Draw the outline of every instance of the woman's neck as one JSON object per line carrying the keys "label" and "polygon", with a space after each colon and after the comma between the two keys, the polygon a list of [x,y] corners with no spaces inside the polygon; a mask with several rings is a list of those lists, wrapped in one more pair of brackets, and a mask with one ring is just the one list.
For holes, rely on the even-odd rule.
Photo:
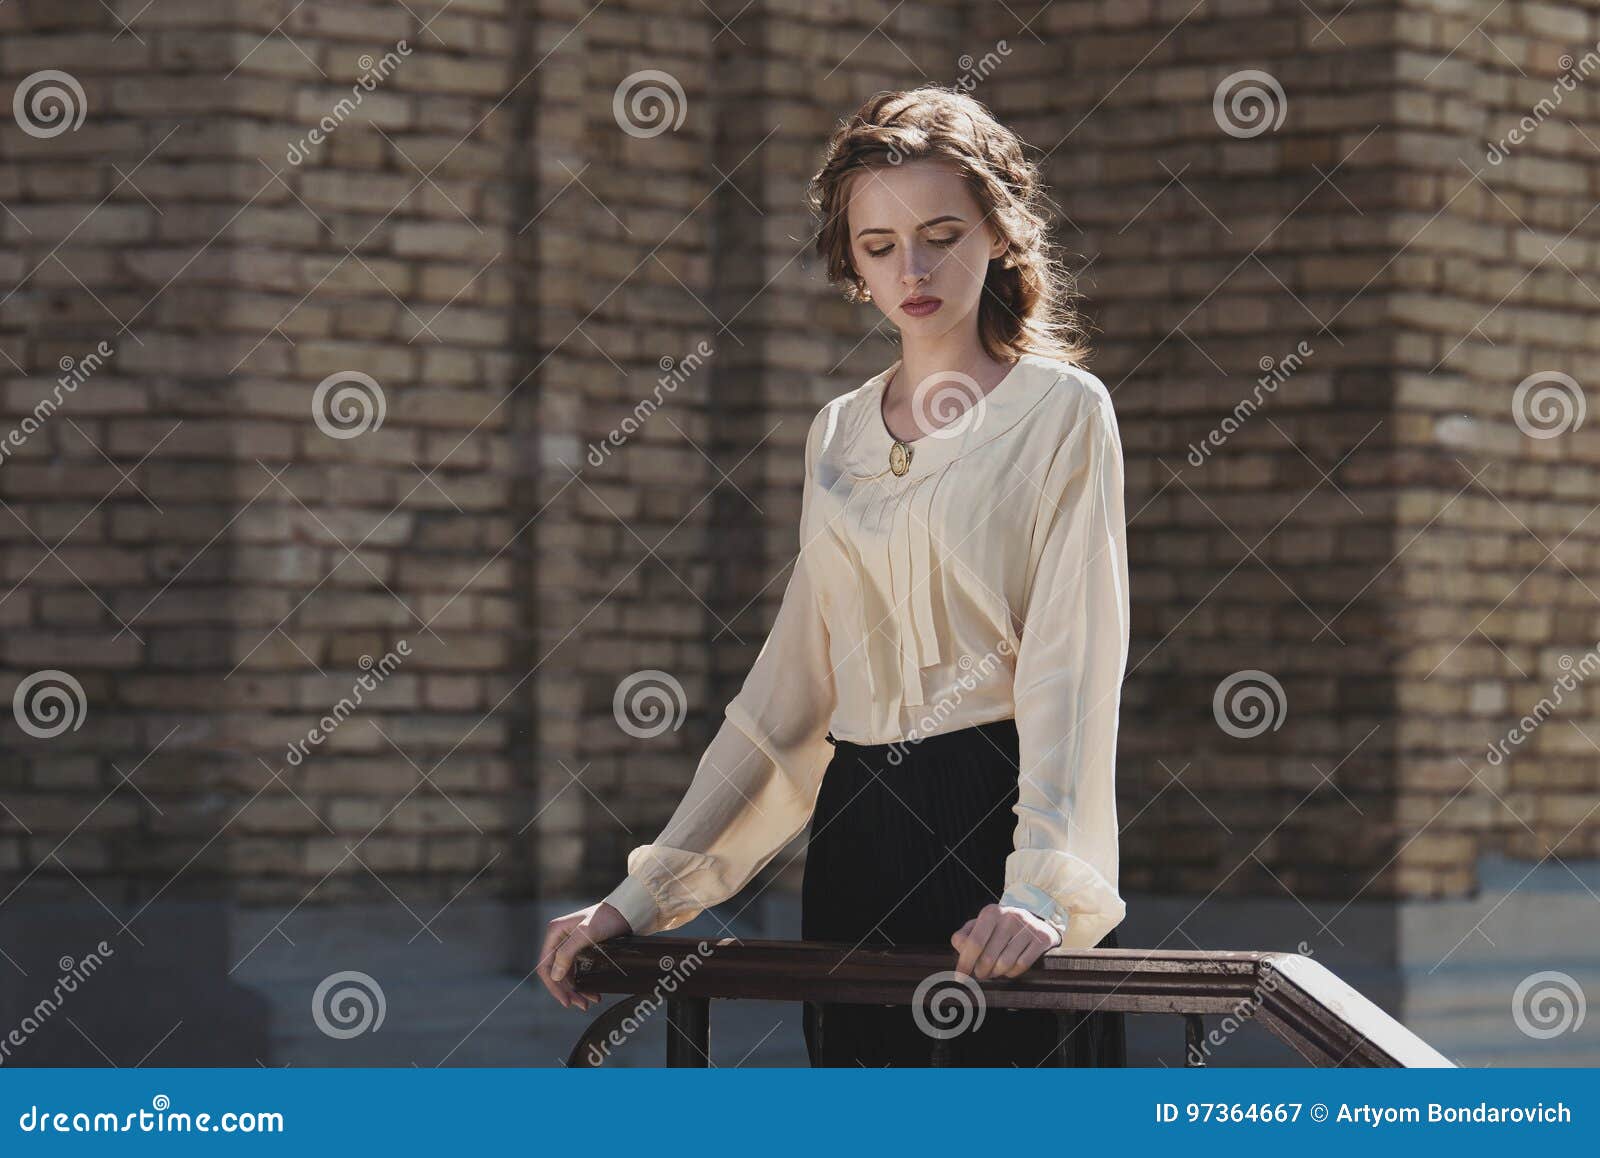
{"label": "woman's neck", "polygon": [[[909,442],[928,433],[926,427],[930,419],[944,418],[955,421],[955,411],[974,405],[1000,383],[1015,364],[994,359],[980,347],[974,346],[958,351],[905,349],[899,366],[886,383],[881,409],[885,426],[895,438],[910,432]],[[926,398],[919,414],[914,398],[917,386],[925,381],[941,403],[933,408],[939,413],[929,415]]]}

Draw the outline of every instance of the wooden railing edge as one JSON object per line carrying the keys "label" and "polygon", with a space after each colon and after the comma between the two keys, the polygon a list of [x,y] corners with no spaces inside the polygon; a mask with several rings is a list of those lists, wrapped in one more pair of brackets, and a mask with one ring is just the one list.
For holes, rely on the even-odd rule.
{"label": "wooden railing edge", "polygon": [[[1292,1024],[1301,1021],[1308,1010],[1320,1025],[1346,1026],[1351,1049],[1365,1054],[1367,1062],[1413,1068],[1456,1068],[1456,1064],[1319,961],[1307,955],[1294,953],[1267,953],[1261,961],[1262,983],[1270,995],[1266,1004],[1276,1016]],[[1273,976],[1280,980],[1268,986]]]}
{"label": "wooden railing edge", "polygon": [[[1201,1018],[1219,1014],[1253,1018],[1315,1066],[1452,1067],[1456,1065],[1318,961],[1304,954],[1269,951],[1222,951],[1119,948],[1057,951],[1042,959],[1043,970],[990,985],[997,1004],[1021,1008],[1015,998],[1024,994],[1026,1007],[1064,1010],[1108,1007],[1124,1012],[1163,1013],[1186,1017],[1191,1047],[1201,1041]],[[657,936],[621,937],[580,952],[576,972],[596,991],[642,996],[652,987],[622,983],[634,968],[655,975],[698,957],[702,966],[730,948],[736,961],[724,960],[673,988],[677,1002],[706,1006],[714,999],[803,1000],[781,986],[792,983],[799,963],[786,958],[822,957],[842,951],[854,959],[847,984],[874,994],[864,1000],[881,1000],[885,991],[916,985],[913,979],[892,977],[897,970],[909,970],[918,977],[954,964],[953,952],[932,947],[888,948],[799,941]],[[622,1019],[638,1004],[624,999],[601,1013],[571,1052],[575,1064],[582,1048]],[[1113,958],[1129,973],[1108,990],[1106,974],[1120,971]],[[1084,974],[1066,986],[1061,976],[1040,987],[1042,978],[1065,973]],[[732,971],[726,983],[714,977],[721,970]]]}

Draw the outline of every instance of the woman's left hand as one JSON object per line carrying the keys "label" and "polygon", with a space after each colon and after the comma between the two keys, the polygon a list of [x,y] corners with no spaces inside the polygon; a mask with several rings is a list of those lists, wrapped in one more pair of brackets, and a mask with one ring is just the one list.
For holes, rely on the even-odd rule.
{"label": "woman's left hand", "polygon": [[981,980],[996,977],[1015,977],[1026,971],[1045,951],[1059,945],[1060,935],[1056,928],[1032,912],[1018,907],[990,903],[951,936],[951,944],[958,952],[957,972]]}

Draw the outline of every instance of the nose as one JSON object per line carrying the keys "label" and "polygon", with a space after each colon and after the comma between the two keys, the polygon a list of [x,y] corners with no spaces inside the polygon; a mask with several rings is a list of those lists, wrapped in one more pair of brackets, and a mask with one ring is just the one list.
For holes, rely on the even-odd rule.
{"label": "nose", "polygon": [[929,247],[917,244],[905,246],[905,265],[902,272],[902,281],[909,291],[917,293],[917,288],[931,273],[941,254],[935,252]]}

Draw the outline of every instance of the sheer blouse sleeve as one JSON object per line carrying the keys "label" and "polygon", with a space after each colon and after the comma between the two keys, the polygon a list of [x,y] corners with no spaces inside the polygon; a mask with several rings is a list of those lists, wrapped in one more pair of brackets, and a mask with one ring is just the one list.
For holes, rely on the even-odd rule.
{"label": "sheer blouse sleeve", "polygon": [[1002,903],[1019,906],[1042,917],[1062,933],[1059,949],[1092,948],[1123,919],[1126,907],[1118,892],[1119,839],[1114,780],[1121,688],[1129,650],[1130,614],[1121,445],[1109,396],[1095,395],[1055,453],[1043,479],[1043,501],[1029,553],[1030,578],[1024,589],[1024,630],[1017,649],[1014,684],[1020,760],[1019,795],[1013,850],[1007,858]]}
{"label": "sheer blouse sleeve", "polygon": [[[739,891],[806,826],[813,812],[822,776],[835,750],[826,738],[836,701],[827,628],[803,549],[794,565],[774,623],[738,694],[725,708],[723,721],[701,758],[684,797],[654,842],[634,848],[628,855],[626,878],[605,900],[621,912],[636,935],[672,930]],[[822,412],[813,419],[806,441],[801,536],[808,525],[817,438]]]}

